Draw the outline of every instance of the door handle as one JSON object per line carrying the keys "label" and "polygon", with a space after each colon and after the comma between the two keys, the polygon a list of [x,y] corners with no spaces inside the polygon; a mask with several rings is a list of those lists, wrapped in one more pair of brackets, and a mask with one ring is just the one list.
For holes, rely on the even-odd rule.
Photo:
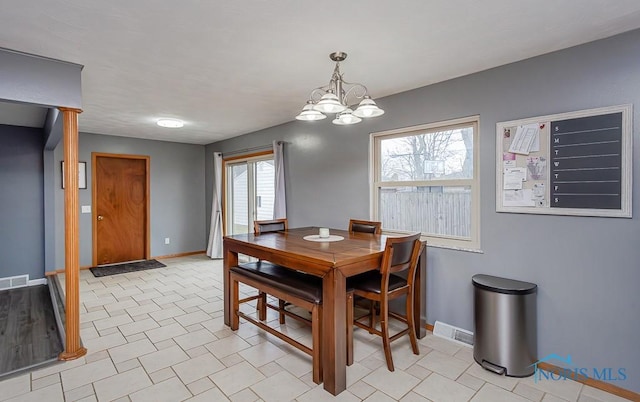
{"label": "door handle", "polygon": [[104,218],[104,216],[100,215],[98,215],[97,218],[98,221],[102,221]]}

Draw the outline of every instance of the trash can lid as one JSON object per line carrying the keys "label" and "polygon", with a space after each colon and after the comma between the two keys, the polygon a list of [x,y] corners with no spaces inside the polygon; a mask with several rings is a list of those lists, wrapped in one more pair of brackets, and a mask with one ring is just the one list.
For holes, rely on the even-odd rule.
{"label": "trash can lid", "polygon": [[504,278],[481,274],[477,274],[472,277],[472,282],[475,287],[486,290],[506,294],[523,295],[535,293],[537,292],[537,285],[532,283]]}

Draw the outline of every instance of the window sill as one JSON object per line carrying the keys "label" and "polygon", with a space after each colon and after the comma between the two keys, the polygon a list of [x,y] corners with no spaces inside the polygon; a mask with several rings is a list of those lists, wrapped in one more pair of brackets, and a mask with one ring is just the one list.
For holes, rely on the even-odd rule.
{"label": "window sill", "polygon": [[484,254],[484,251],[481,249],[474,249],[461,247],[457,246],[445,245],[439,244],[427,243],[427,247],[431,247],[447,249],[467,252],[479,254]]}
{"label": "window sill", "polygon": [[[469,252],[479,254],[484,254],[483,250],[479,248],[472,248],[460,246],[444,244],[438,244],[436,240],[427,236],[422,236],[421,241],[427,241],[427,247],[431,247],[447,249],[459,251]],[[383,229],[382,233],[386,235],[395,236],[406,236],[412,233],[398,230],[389,230]]]}

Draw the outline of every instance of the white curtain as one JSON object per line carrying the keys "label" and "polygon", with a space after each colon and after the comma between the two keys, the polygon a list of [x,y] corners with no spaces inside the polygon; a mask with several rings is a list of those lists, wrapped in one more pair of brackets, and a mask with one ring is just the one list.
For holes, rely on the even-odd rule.
{"label": "white curtain", "polygon": [[212,202],[211,219],[209,239],[207,250],[207,256],[213,259],[218,258],[223,258],[223,229],[221,201],[222,189],[222,153],[218,152],[214,153],[213,189]]}
{"label": "white curtain", "polygon": [[286,218],[286,203],[285,180],[284,160],[283,149],[283,142],[279,141],[274,141],[273,144],[275,171],[275,189],[274,212],[274,219]]}

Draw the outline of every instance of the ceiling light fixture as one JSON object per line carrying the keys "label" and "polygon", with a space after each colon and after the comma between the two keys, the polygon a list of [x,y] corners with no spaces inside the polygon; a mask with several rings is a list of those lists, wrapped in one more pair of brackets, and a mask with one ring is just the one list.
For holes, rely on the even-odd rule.
{"label": "ceiling light fixture", "polygon": [[158,120],[157,121],[157,125],[161,127],[170,128],[180,128],[184,126],[184,122],[177,119],[163,118]]}
{"label": "ceiling light fixture", "polygon": [[[339,125],[347,125],[359,123],[364,118],[374,117],[382,115],[384,111],[378,107],[374,101],[368,94],[367,88],[363,85],[358,83],[351,83],[344,81],[340,68],[340,62],[346,60],[347,54],[343,52],[334,52],[329,55],[330,59],[336,63],[329,85],[317,88],[311,91],[309,99],[296,119],[306,121],[311,121],[320,120],[326,118],[326,114],[336,114],[332,123]],[[353,101],[361,100],[356,109],[352,110],[349,106],[349,98]]]}

